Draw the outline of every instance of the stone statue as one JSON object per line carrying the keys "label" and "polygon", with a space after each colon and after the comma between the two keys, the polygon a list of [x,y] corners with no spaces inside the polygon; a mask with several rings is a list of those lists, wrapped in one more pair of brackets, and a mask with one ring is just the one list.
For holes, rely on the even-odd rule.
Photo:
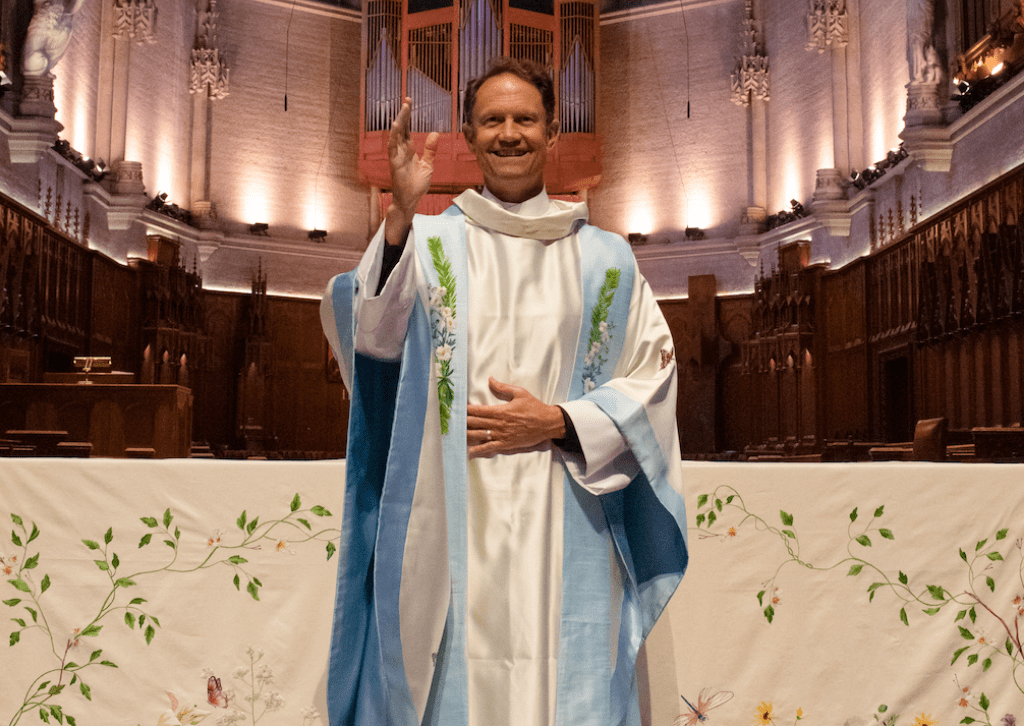
{"label": "stone statue", "polygon": [[934,11],[933,0],[917,0],[915,6],[914,23],[910,31],[910,39],[912,51],[912,81],[921,84],[937,83],[941,76],[941,67],[933,39]]}
{"label": "stone statue", "polygon": [[[40,77],[48,75],[57,64],[68,47],[71,38],[73,18],[83,4],[85,0],[35,0],[35,11],[29,25],[23,53],[22,68],[25,77]],[[71,2],[71,6],[67,7],[66,2]]]}

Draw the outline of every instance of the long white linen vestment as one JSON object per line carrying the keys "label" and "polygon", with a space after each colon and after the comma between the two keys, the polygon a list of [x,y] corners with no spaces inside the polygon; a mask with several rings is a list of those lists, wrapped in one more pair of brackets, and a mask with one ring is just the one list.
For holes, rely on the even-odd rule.
{"label": "long white linen vestment", "polygon": [[[591,334],[580,283],[582,256],[580,225],[587,220],[586,205],[549,200],[546,193],[511,208],[469,190],[454,201],[465,216],[466,281],[457,280],[469,302],[454,313],[440,305],[441,290],[430,284],[424,260],[416,252],[415,224],[400,261],[377,296],[384,228],[372,241],[356,273],[354,352],[375,360],[401,360],[412,313],[417,301],[441,319],[449,314],[461,332],[454,345],[465,345],[468,403],[501,404],[488,387],[488,377],[525,388],[543,402],[563,405],[576,428],[585,456],[568,455],[549,444],[531,452],[469,460],[466,493],[465,677],[468,688],[468,723],[475,726],[555,726],[563,593],[563,482],[567,473],[590,494],[603,495],[623,489],[641,472],[638,456],[613,418],[587,396],[567,401],[581,339]],[[438,346],[434,354],[417,480],[401,565],[400,623],[401,657],[417,721],[423,720],[440,676],[435,672],[449,606],[444,477],[439,447],[437,378],[449,352]],[[631,257],[633,280],[624,330],[604,321],[600,341],[622,335],[622,352],[606,385],[637,405],[657,440],[649,442],[669,462],[680,461],[675,421],[675,364],[670,333],[650,290]],[[612,592],[604,652],[615,669],[627,566],[611,566]],[[343,360],[331,280],[322,308],[324,326],[351,389],[351,373]],[[667,465],[664,475],[673,490],[681,492],[680,467]],[[588,372],[600,367],[600,342],[587,359]],[[616,560],[611,541],[603,557]],[[589,393],[596,383],[585,377],[584,392]],[[559,723],[591,723],[558,717]],[[685,540],[679,572],[685,567]]]}

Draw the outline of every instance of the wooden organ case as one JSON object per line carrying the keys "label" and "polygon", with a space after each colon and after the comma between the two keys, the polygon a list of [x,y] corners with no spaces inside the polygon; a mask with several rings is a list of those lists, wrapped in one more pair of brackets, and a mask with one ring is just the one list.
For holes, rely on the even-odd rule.
{"label": "wooden organ case", "polygon": [[364,5],[363,64],[361,95],[363,126],[360,137],[359,171],[363,182],[382,190],[390,186],[387,144],[388,131],[406,95],[413,98],[412,131],[418,149],[432,130],[442,134],[432,176],[432,193],[451,194],[482,183],[482,177],[461,133],[464,91],[468,81],[484,72],[493,58],[503,55],[540,62],[552,71],[561,136],[547,166],[545,180],[549,194],[577,193],[595,186],[600,179],[599,144],[596,126],[598,43],[598,6],[590,0],[371,0]]}

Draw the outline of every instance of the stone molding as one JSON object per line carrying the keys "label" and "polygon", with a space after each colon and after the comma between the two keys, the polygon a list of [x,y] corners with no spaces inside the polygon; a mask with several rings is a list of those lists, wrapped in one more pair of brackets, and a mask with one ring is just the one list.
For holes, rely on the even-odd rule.
{"label": "stone molding", "polygon": [[838,48],[844,47],[848,44],[849,36],[849,18],[845,0],[810,0],[810,7],[807,19],[809,39],[807,49],[822,53],[830,46]]}
{"label": "stone molding", "polygon": [[745,0],[745,15],[740,44],[742,55],[737,61],[736,69],[731,76],[731,100],[738,105],[749,106],[753,98],[765,101],[770,100],[770,83],[769,62],[763,46],[759,21],[755,19],[753,9],[753,0]]}
{"label": "stone molding", "polygon": [[117,39],[131,39],[138,43],[156,43],[156,33],[157,9],[154,0],[114,0],[113,37]]}

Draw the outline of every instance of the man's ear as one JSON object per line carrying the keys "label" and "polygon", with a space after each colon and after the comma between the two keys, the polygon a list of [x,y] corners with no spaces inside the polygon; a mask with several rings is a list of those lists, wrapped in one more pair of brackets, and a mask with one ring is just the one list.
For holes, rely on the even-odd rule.
{"label": "man's ear", "polygon": [[474,141],[475,135],[474,131],[474,127],[469,123],[464,123],[462,127],[462,132],[467,143],[471,145]]}
{"label": "man's ear", "polygon": [[548,135],[547,146],[549,150],[553,148],[558,139],[560,126],[558,119],[554,119],[548,126],[547,135]]}

